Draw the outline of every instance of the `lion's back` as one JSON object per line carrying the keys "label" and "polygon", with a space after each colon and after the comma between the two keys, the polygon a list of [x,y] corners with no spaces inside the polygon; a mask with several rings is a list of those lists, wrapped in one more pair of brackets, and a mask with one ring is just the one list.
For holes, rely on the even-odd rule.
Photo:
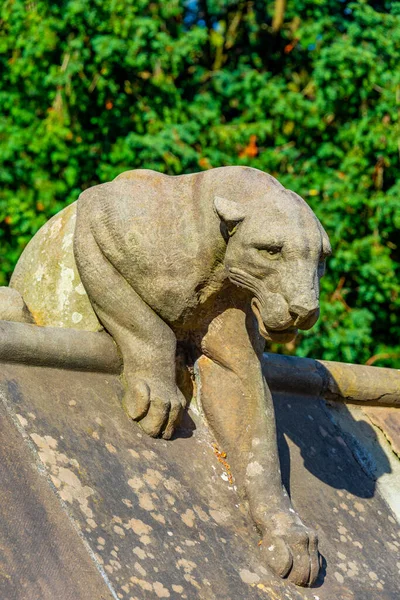
{"label": "lion's back", "polygon": [[75,227],[76,211],[76,202],[61,211],[46,223],[31,240],[20,257],[10,282],[10,287],[16,289],[22,296],[36,323],[41,326],[69,327],[93,331],[98,331],[101,327],[83,287],[75,262],[73,251],[73,239]]}

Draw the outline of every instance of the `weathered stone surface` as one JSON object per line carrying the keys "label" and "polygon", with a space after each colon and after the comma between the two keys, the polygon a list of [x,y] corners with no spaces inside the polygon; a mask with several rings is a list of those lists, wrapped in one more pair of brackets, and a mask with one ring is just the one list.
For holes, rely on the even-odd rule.
{"label": "weathered stone surface", "polygon": [[[213,440],[199,417],[193,411],[173,441],[148,438],[127,416],[121,408],[122,388],[117,376],[2,364],[0,368],[0,392],[10,414],[15,414],[37,453],[37,458],[51,478],[56,491],[48,489],[48,495],[57,494],[65,503],[70,518],[96,555],[96,562],[106,573],[115,598],[128,599],[180,598],[215,600],[258,599],[285,600],[394,600],[399,595],[400,528],[376,490],[375,482],[362,471],[342,437],[341,432],[326,415],[315,397],[277,394],[275,400],[283,480],[295,505],[309,525],[317,529],[325,565],[313,589],[300,589],[279,579],[266,569],[258,550],[259,536],[249,516],[248,509],[235,488],[221,460],[230,464],[230,456],[218,458],[211,444]],[[22,591],[11,600],[28,600]],[[10,539],[0,539],[1,547],[10,544]]]}
{"label": "weathered stone surface", "polygon": [[[373,424],[383,431],[385,436],[391,444],[393,452],[400,458],[400,412],[398,409],[389,407],[374,407],[362,407],[365,413]],[[399,385],[399,395],[400,393],[400,383]]]}
{"label": "weathered stone surface", "polygon": [[[92,308],[80,278],[76,265],[73,252],[73,242],[76,218],[76,202],[64,209],[47,222],[32,239],[25,249],[15,269],[9,286],[18,291],[22,296],[33,317],[36,324],[43,326],[66,327],[91,331],[98,331],[102,328]],[[1,313],[1,319],[5,318]]]}
{"label": "weathered stone surface", "polygon": [[[44,476],[38,472],[38,467],[28,446],[21,437],[5,408],[4,404],[0,400],[0,462],[1,466],[0,489],[0,600],[112,600],[112,594],[96,568],[82,542]],[[21,427],[25,422],[19,415]]]}

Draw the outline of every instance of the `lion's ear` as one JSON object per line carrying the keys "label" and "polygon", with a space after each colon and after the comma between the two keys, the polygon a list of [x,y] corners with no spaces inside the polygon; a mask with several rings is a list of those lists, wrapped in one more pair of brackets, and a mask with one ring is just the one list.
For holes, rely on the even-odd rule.
{"label": "lion's ear", "polygon": [[231,235],[239,223],[244,220],[245,214],[244,207],[240,204],[236,202],[228,200],[219,196],[215,196],[214,201],[214,207],[218,215],[222,221],[226,223],[228,230]]}

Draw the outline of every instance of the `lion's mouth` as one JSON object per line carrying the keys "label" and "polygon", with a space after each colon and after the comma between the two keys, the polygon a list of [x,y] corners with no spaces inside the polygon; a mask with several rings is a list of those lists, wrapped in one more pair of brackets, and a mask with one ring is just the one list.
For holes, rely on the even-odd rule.
{"label": "lion's mouth", "polygon": [[279,343],[286,343],[292,340],[296,335],[299,330],[295,327],[291,326],[286,328],[278,329],[268,328],[265,324],[262,318],[259,303],[257,299],[253,297],[251,304],[252,309],[255,316],[257,320],[259,331],[263,338],[269,341],[273,341]]}

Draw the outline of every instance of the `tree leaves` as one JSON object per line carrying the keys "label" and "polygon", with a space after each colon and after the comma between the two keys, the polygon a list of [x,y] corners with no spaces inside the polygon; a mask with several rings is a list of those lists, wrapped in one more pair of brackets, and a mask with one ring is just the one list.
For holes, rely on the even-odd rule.
{"label": "tree leaves", "polygon": [[60,2],[5,0],[0,10],[0,103],[2,114],[0,122],[0,284],[5,284],[23,247],[46,219],[77,198],[81,190],[133,168],[151,168],[173,175],[232,164],[246,164],[269,172],[308,201],[330,234],[334,251],[323,282],[321,319],[316,329],[300,335],[296,344],[278,350],[360,363],[372,360],[375,365],[400,366],[400,245],[399,122],[400,100],[400,2],[289,0],[279,32],[272,31],[274,4],[259,0],[192,0],[115,0],[105,3],[100,0],[64,0]]}

